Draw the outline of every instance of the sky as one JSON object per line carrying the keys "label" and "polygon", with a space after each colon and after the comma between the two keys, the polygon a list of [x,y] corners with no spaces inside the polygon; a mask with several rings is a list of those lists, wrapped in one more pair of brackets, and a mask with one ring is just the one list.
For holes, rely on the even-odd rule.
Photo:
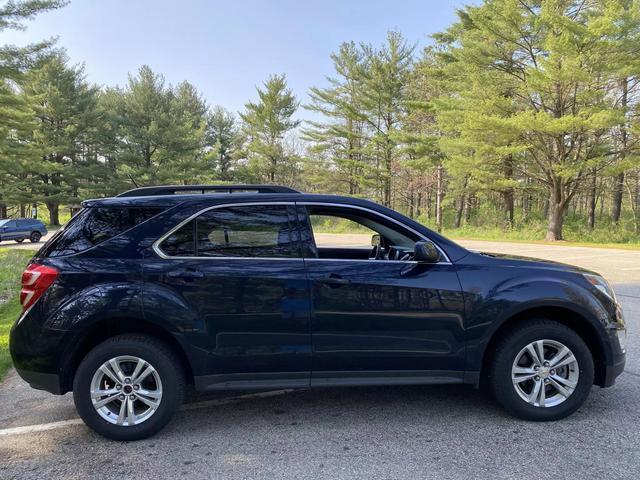
{"label": "sky", "polygon": [[[27,30],[3,32],[0,42],[21,45],[57,36],[57,45],[65,48],[72,63],[84,63],[88,81],[101,85],[125,85],[129,75],[145,64],[174,84],[187,80],[195,85],[209,105],[221,105],[235,112],[240,111],[248,100],[256,98],[255,88],[273,74],[286,74],[288,83],[299,100],[305,104],[309,87],[326,85],[325,76],[333,74],[330,56],[345,40],[379,45],[384,42],[388,30],[399,30],[416,49],[417,53],[430,42],[429,35],[443,30],[455,20],[455,9],[472,2],[451,0],[317,0],[313,1],[275,0],[72,0],[70,4],[59,10],[45,13],[26,23]],[[311,114],[301,109],[297,118],[309,118]]]}

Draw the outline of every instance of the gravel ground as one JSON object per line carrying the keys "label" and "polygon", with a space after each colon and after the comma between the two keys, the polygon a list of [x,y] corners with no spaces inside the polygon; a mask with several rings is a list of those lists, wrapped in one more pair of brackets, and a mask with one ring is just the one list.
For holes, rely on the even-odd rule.
{"label": "gravel ground", "polygon": [[[640,370],[638,337],[640,312],[640,252],[620,250],[488,242],[460,242],[473,249],[533,256],[567,262],[602,272],[614,285],[629,325],[627,368],[614,387],[607,389],[594,388],[586,404],[570,418],[554,423],[530,423],[511,418],[501,411],[486,394],[465,386],[320,389],[315,391],[277,392],[271,396],[195,396],[157,437],[134,443],[112,442],[95,435],[77,420],[70,394],[58,397],[30,389],[12,372],[0,387],[0,479],[85,478],[282,478],[381,479],[456,478],[497,479],[546,478],[637,478],[640,468]],[[6,430],[24,426],[31,426],[21,430]]]}

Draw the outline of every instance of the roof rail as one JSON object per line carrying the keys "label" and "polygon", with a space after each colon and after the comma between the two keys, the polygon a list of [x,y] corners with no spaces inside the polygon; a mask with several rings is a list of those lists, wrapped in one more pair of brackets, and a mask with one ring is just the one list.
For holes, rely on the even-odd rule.
{"label": "roof rail", "polygon": [[162,195],[188,194],[192,193],[196,194],[219,193],[301,193],[298,191],[289,187],[274,185],[258,185],[246,184],[244,185],[178,185],[141,187],[126,191],[116,196],[119,197],[147,196]]}

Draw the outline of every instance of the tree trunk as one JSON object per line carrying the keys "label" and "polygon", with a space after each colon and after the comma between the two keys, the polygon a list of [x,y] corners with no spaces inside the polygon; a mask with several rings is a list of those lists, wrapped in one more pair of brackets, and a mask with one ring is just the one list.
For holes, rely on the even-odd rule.
{"label": "tree trunk", "polygon": [[563,240],[562,231],[565,214],[570,198],[566,196],[560,179],[556,178],[551,188],[548,202],[549,206],[548,225],[546,239],[552,241]]}
{"label": "tree trunk", "polygon": [[504,226],[506,230],[512,229],[514,224],[514,209],[515,211],[514,202],[514,193],[512,189],[510,189],[502,192],[503,199],[505,211]]}
{"label": "tree trunk", "polygon": [[[514,189],[511,187],[500,193],[502,193],[505,211],[505,229],[509,229],[513,228],[514,222]],[[511,180],[514,174],[513,159],[512,155],[508,155],[504,164],[504,174],[505,178]]]}
{"label": "tree trunk", "polygon": [[[523,220],[526,221],[529,219],[530,212],[531,206],[531,196],[526,190],[522,198],[522,202]],[[527,177],[526,181],[527,185],[529,183],[529,179]]]}
{"label": "tree trunk", "polygon": [[6,204],[2,203],[0,203],[0,219],[8,218],[7,217],[7,208]]}
{"label": "tree trunk", "polygon": [[595,169],[592,171],[591,182],[589,189],[588,202],[588,226],[589,230],[593,230],[595,226],[596,198],[597,200],[597,173]]}
{"label": "tree trunk", "polygon": [[612,214],[612,218],[613,222],[618,223],[620,219],[622,206],[623,196],[624,180],[625,176],[624,172],[622,172],[614,177]]}
{"label": "tree trunk", "polygon": [[470,223],[474,197],[472,194],[469,194],[465,202],[464,209],[464,220],[467,225]]}
{"label": "tree trunk", "polygon": [[[612,219],[616,224],[619,222],[621,214],[623,197],[624,183],[625,176],[624,171],[616,176],[614,180],[612,215]],[[619,162],[623,163],[626,157],[627,145],[627,132],[625,121],[620,125],[621,139],[621,144],[619,158]],[[627,78],[623,78],[620,82],[620,86],[622,91],[621,106],[625,113],[626,114],[628,103],[628,82]]]}
{"label": "tree trunk", "polygon": [[45,203],[49,211],[49,223],[54,226],[58,226],[60,225],[59,220],[59,204],[57,203],[53,203],[47,202]]}
{"label": "tree trunk", "polygon": [[465,194],[463,193],[460,197],[458,201],[457,209],[454,227],[456,228],[460,228],[465,204]]}
{"label": "tree trunk", "polygon": [[437,186],[436,195],[436,221],[437,231],[440,232],[442,231],[442,225],[443,221],[442,214],[442,205],[444,194],[444,180],[443,178],[444,174],[442,165],[438,165],[437,169],[436,182]]}
{"label": "tree trunk", "polygon": [[562,233],[563,224],[566,205],[562,203],[550,202],[550,207],[548,228],[546,236],[546,240],[554,241],[563,240]]}

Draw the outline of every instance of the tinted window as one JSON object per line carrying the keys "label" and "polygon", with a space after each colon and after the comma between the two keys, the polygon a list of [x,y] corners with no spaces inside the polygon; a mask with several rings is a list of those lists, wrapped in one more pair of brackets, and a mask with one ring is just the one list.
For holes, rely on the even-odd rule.
{"label": "tinted window", "polygon": [[181,227],[165,239],[161,247],[162,251],[167,255],[172,256],[195,256],[194,231],[194,222],[191,221]]}
{"label": "tinted window", "polygon": [[298,257],[297,239],[294,226],[290,222],[287,207],[278,205],[247,206],[231,207],[214,209],[204,213],[175,232],[162,243],[161,248],[165,254],[173,256],[190,256],[195,255],[203,257]]}
{"label": "tinted window", "polygon": [[160,208],[124,208],[120,207],[108,208],[97,207],[83,209],[55,236],[44,246],[39,255],[44,256],[60,256],[78,253],[112,238],[134,227],[160,212]]}

